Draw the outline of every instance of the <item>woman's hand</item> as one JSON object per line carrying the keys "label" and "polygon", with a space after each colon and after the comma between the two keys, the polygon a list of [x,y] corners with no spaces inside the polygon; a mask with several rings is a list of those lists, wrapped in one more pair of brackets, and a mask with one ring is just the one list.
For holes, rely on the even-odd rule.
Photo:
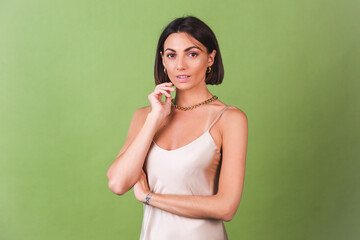
{"label": "woman's hand", "polygon": [[[155,115],[161,119],[162,120],[171,113],[171,96],[170,92],[175,91],[175,89],[170,87],[174,85],[170,82],[166,82],[166,83],[159,84],[156,86],[154,91],[150,94],[148,96],[149,101],[151,105],[151,113]],[[165,95],[166,99],[163,103],[162,101],[162,95]]]}
{"label": "woman's hand", "polygon": [[147,181],[146,175],[144,171],[142,169],[141,171],[140,177],[139,179],[136,184],[135,184],[133,188],[134,192],[134,194],[137,200],[141,202],[145,202],[146,195],[150,192],[150,190]]}

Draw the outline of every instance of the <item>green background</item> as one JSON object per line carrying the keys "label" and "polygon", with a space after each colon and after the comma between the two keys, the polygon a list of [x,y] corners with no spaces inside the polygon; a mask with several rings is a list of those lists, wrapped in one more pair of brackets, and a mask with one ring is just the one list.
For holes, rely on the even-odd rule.
{"label": "green background", "polygon": [[236,106],[246,112],[249,123],[249,134],[245,182],[241,202],[234,220],[225,224],[230,239],[287,239],[360,239],[360,233],[360,173],[360,143],[359,139],[360,105],[359,89],[360,69],[360,1],[344,0],[303,0],[189,1],[118,1],[60,0],[52,1],[18,0],[0,1],[0,235],[0,240],[37,239],[139,239],[142,220],[142,204],[135,200],[132,190],[123,196],[117,196],[108,189],[106,171],[115,158],[124,142],[132,115],[137,108],[148,105],[147,95],[154,89],[153,69],[156,44],[162,30],[173,18],[191,14],[197,16],[210,26],[218,38],[225,68],[225,77],[222,85],[208,87],[226,104]]}

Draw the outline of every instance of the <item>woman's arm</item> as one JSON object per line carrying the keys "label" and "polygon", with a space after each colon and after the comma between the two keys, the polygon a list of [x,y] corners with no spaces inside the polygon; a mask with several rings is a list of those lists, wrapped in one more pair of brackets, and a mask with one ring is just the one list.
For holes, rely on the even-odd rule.
{"label": "woman's arm", "polygon": [[135,183],[138,178],[139,178],[146,154],[149,148],[154,135],[157,121],[156,118],[145,112],[148,112],[147,108],[140,108],[135,112],[130,124],[128,135],[124,144],[114,162],[112,163],[107,172],[108,181],[108,185],[111,191],[119,195],[126,193]]}
{"label": "woman's arm", "polygon": [[[119,195],[126,193],[130,189],[131,189],[139,178],[143,167],[144,162],[153,138],[157,130],[170,111],[171,107],[171,96],[169,92],[176,90],[170,87],[172,83],[163,83],[165,84],[160,84],[155,88],[154,92],[148,95],[151,106],[138,109],[135,113],[130,124],[127,138],[118,155],[107,171],[108,185],[111,191]],[[162,102],[161,100],[163,93],[166,97],[166,101]]]}
{"label": "woman's arm", "polygon": [[[247,146],[248,128],[248,122],[245,113],[238,109],[228,109],[223,115],[219,122],[222,122],[221,126],[223,138],[222,147],[223,150],[221,170],[219,180],[218,192],[214,195],[210,196],[176,195],[172,195],[151,193],[151,198],[148,205],[182,216],[193,218],[206,218],[221,219],[225,221],[230,221],[236,213],[242,194],[245,172],[245,163]],[[134,187],[134,192],[137,199],[143,202],[145,201],[145,197],[149,191],[146,180],[146,176],[143,172],[138,182]]]}

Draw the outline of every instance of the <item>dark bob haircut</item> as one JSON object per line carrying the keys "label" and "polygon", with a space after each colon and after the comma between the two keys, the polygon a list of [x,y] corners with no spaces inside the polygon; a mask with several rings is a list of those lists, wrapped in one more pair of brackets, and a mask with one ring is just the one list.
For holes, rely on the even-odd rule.
{"label": "dark bob haircut", "polygon": [[162,58],[160,52],[163,52],[164,43],[167,38],[170,34],[175,33],[182,32],[187,33],[205,46],[209,55],[213,50],[216,50],[216,54],[214,60],[210,73],[206,73],[206,84],[212,85],[216,85],[221,84],[224,76],[224,69],[223,65],[220,51],[216,37],[212,30],[203,22],[199,19],[193,16],[186,16],[188,17],[177,18],[167,25],[160,36],[158,43],[156,52],[154,72],[155,82],[156,85],[166,82],[170,82],[168,75],[164,73],[164,67],[162,63]]}

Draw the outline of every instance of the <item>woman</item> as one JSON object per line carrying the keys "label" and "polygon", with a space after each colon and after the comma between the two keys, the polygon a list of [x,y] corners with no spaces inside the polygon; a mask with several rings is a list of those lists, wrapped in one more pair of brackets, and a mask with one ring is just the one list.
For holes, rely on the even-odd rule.
{"label": "woman", "polygon": [[[115,161],[111,165],[107,173],[111,191],[121,196],[133,187],[136,199],[145,203],[143,221],[140,239],[188,239],[228,239],[223,221],[230,221],[235,214],[239,204],[243,188],[247,142],[247,118],[244,112],[235,107],[227,106],[209,92],[207,85],[221,84],[224,72],[219,47],[214,34],[208,26],[196,17],[176,18],[165,28],[159,39],[155,62],[155,89],[148,97],[150,106],[137,109],[130,124],[127,138]],[[171,100],[171,93],[176,90],[175,98]],[[167,100],[162,101],[163,94]]]}

